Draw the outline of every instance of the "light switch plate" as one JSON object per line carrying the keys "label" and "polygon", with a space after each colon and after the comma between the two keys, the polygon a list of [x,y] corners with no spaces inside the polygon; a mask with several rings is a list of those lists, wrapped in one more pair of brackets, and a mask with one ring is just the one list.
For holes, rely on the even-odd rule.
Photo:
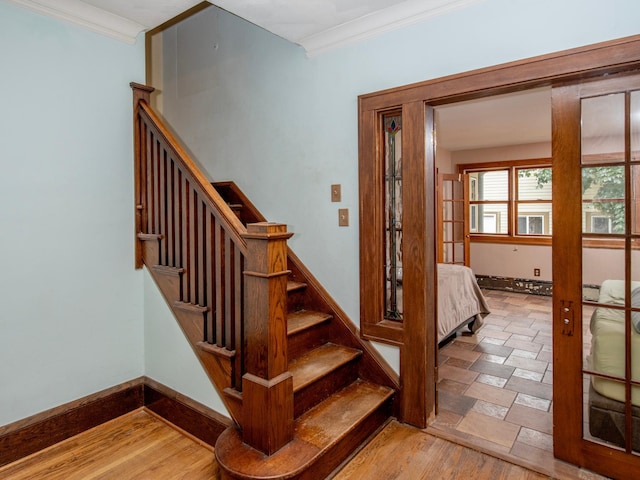
{"label": "light switch plate", "polygon": [[341,200],[341,185],[339,184],[333,184],[335,185],[331,185],[331,201],[334,202],[340,202]]}
{"label": "light switch plate", "polygon": [[348,226],[349,224],[349,210],[347,209],[339,209],[338,212],[339,216],[339,220],[338,225],[341,226]]}

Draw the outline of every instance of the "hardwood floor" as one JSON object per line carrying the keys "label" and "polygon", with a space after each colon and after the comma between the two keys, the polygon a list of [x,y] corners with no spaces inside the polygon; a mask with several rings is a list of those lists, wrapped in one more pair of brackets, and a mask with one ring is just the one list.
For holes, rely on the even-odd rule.
{"label": "hardwood floor", "polygon": [[8,480],[89,480],[93,479],[144,480],[184,479],[199,480],[219,478],[218,467],[215,462],[212,448],[199,443],[145,410],[140,409],[82,433],[34,454],[0,468],[0,478]]}
{"label": "hardwood floor", "polygon": [[[126,480],[151,479],[158,480],[173,479],[206,480],[219,479],[220,475],[211,447],[203,445],[144,409],[140,409],[99,426],[25,458],[0,468],[0,478],[8,480],[74,480],[109,479]],[[433,436],[420,430],[392,421],[333,478],[340,480],[354,479],[383,480],[414,480],[432,478],[493,480],[504,479],[516,479],[531,480],[548,478],[507,462]]]}
{"label": "hardwood floor", "polygon": [[430,435],[422,431],[393,421],[388,425],[334,477],[334,480],[383,479],[387,480],[458,479],[497,480],[503,479],[518,480],[529,480],[550,478],[515,465]]}

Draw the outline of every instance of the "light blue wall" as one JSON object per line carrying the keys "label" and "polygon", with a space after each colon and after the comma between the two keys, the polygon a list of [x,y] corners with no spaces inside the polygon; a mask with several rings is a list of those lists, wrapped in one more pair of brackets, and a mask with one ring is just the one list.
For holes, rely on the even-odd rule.
{"label": "light blue wall", "polygon": [[46,17],[0,0],[0,263],[3,270],[0,279],[0,426],[132,379],[144,374],[143,310],[143,273],[133,268],[132,118],[130,81],[144,82],[144,41],[131,46]]}
{"label": "light blue wall", "polygon": [[[164,76],[163,81],[164,115],[213,180],[234,180],[271,221],[287,223],[295,235],[289,243],[355,322],[359,323],[357,131],[357,95],[365,93],[640,33],[640,3],[635,0],[526,0],[486,0],[468,8],[309,59],[300,48],[234,16],[212,7],[163,33]],[[337,208],[350,208],[351,227],[337,226]],[[343,200],[340,204],[330,202],[330,184],[342,183]],[[385,350],[385,354],[397,368],[397,357]]]}

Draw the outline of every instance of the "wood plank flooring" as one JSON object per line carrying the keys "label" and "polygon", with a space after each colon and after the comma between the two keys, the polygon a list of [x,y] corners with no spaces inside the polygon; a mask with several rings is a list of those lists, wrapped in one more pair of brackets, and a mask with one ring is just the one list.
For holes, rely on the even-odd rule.
{"label": "wood plank flooring", "polygon": [[[141,409],[99,426],[0,469],[0,478],[4,480],[91,480],[176,479],[205,480],[220,479],[220,473],[211,447],[203,445],[145,410]],[[433,436],[420,430],[392,421],[333,478],[338,480],[357,479],[378,480],[414,480],[431,478],[492,480],[507,479],[535,480],[549,478],[509,463]]]}
{"label": "wood plank flooring", "polygon": [[140,409],[82,433],[18,461],[0,468],[0,480],[69,480],[116,479],[120,480],[139,479],[188,479],[199,480],[220,478],[212,449],[199,443],[148,412]]}
{"label": "wood plank flooring", "polygon": [[388,425],[334,477],[334,480],[382,479],[387,480],[456,479],[495,480],[534,480],[550,478],[498,459],[430,435],[422,431],[393,421]]}

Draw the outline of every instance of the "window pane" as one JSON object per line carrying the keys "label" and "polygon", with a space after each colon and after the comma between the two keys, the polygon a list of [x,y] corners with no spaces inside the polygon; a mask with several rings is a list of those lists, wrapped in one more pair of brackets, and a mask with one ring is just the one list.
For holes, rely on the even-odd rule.
{"label": "window pane", "polygon": [[529,204],[525,203],[523,204],[518,204],[518,235],[551,235],[552,219],[551,221],[552,203],[533,203]]}
{"label": "window pane", "polygon": [[481,233],[504,234],[508,234],[508,208],[507,204],[477,204],[477,232]]}
{"label": "window pane", "polygon": [[385,271],[385,318],[396,320],[402,320],[402,243],[403,239],[402,230],[402,136],[401,124],[402,117],[398,115],[386,115],[384,119],[385,151],[384,157],[385,161],[384,169],[385,181]]}
{"label": "window pane", "polygon": [[551,200],[551,192],[552,188],[551,177],[551,168],[538,168],[534,169],[517,169],[518,191],[518,200]]}
{"label": "window pane", "polygon": [[[476,172],[470,173],[470,190],[474,196],[477,196],[477,200],[482,201],[504,201],[508,200],[509,190],[509,180],[508,170],[496,170],[498,171]],[[475,190],[475,195],[473,194]]]}
{"label": "window pane", "polygon": [[582,163],[587,164],[620,162],[624,161],[625,143],[625,93],[620,93],[589,98],[582,100],[581,132]]}
{"label": "window pane", "polygon": [[582,169],[583,227],[583,233],[602,233],[625,234],[625,181],[624,166],[612,166],[610,167],[590,167]]}

